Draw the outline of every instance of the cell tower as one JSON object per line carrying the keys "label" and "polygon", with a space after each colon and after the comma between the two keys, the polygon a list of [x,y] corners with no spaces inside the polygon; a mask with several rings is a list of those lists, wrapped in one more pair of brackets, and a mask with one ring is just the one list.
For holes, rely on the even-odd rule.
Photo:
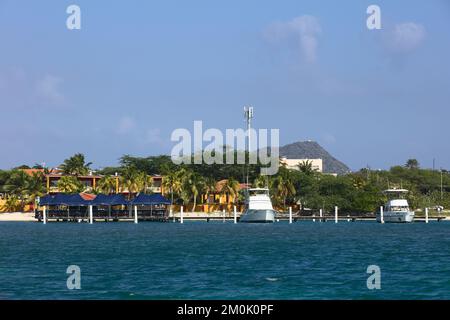
{"label": "cell tower", "polygon": [[[253,108],[254,107],[248,106],[250,107],[244,107],[244,116],[247,123],[248,144],[248,154],[249,158],[248,161],[250,162],[251,142],[251,121],[254,115]],[[248,188],[249,182],[249,163],[245,166],[247,166],[246,183]],[[247,190],[248,193],[248,189],[247,188]]]}
{"label": "cell tower", "polygon": [[251,146],[251,137],[250,133],[251,125],[251,121],[254,116],[254,114],[253,107],[249,106],[250,107],[244,107],[244,116],[247,123],[248,135],[248,151],[250,154]]}

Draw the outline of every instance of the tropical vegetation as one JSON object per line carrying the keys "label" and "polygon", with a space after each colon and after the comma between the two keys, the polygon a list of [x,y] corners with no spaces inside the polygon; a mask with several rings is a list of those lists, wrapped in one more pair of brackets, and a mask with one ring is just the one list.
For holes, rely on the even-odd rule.
{"label": "tropical vegetation", "polygon": [[[235,204],[243,203],[244,195],[240,183],[248,182],[252,187],[268,187],[276,207],[281,210],[296,204],[303,210],[317,210],[321,208],[330,212],[336,205],[344,212],[373,212],[387,200],[382,191],[388,188],[404,188],[409,190],[408,199],[413,208],[421,208],[439,205],[450,208],[450,174],[444,170],[421,169],[418,161],[414,159],[407,160],[404,165],[395,166],[387,170],[373,170],[365,168],[355,172],[337,176],[316,172],[309,161],[300,164],[297,170],[291,170],[281,165],[277,174],[272,176],[259,176],[260,164],[250,165],[248,169],[244,164],[229,165],[225,164],[205,165],[183,164],[175,165],[168,156],[136,157],[125,155],[121,158],[117,167],[107,167],[95,172],[102,176],[94,190],[88,190],[76,177],[90,172],[92,163],[85,161],[84,155],[78,154],[65,160],[60,167],[67,175],[62,177],[58,183],[58,189],[62,192],[70,193],[87,191],[108,194],[115,193],[118,186],[121,191],[129,191],[129,197],[140,192],[151,192],[152,176],[158,174],[163,176],[162,186],[164,193],[175,204],[192,205],[192,211],[198,203],[202,203],[213,194],[226,195],[230,203]],[[27,203],[32,203],[36,197],[43,195],[46,191],[42,173],[28,174],[21,169],[28,166],[22,166],[8,171],[0,171],[0,192],[4,195],[8,209],[22,210]]]}

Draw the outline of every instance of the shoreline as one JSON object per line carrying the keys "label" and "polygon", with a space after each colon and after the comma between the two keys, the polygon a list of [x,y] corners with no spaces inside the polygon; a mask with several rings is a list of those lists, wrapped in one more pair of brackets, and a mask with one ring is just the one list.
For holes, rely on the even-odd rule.
{"label": "shoreline", "polygon": [[[233,214],[227,213],[224,216],[223,212],[206,213],[202,212],[185,212],[183,216],[185,220],[205,220],[205,221],[210,219],[218,221],[222,219],[227,220],[233,219]],[[38,219],[35,218],[33,212],[15,212],[13,213],[0,213],[0,222],[38,222]],[[295,222],[300,221],[317,221],[321,219],[317,216],[309,216],[307,217],[295,217]],[[173,219],[180,220],[180,213],[176,212],[169,216],[169,220]],[[344,221],[352,221],[353,223],[351,216],[339,216],[339,220]],[[438,221],[450,221],[450,216],[444,216],[439,217]],[[425,222],[425,216],[416,216],[416,222]],[[324,216],[325,220],[334,220],[334,216],[328,215]],[[367,219],[361,219],[363,220],[358,219],[354,221],[364,221],[375,220],[374,216]],[[288,218],[283,216],[284,217],[278,217],[277,222],[281,221],[288,220]],[[436,217],[432,215],[429,216],[430,221],[435,221]],[[236,216],[239,217],[240,213]]]}
{"label": "shoreline", "polygon": [[15,212],[13,213],[0,213],[0,222],[37,222],[38,220],[34,218],[34,213],[32,212],[28,212],[24,213],[20,212]]}

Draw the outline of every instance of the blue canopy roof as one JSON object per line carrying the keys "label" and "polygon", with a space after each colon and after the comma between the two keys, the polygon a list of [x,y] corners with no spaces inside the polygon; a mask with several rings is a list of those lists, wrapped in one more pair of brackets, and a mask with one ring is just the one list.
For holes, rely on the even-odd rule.
{"label": "blue canopy roof", "polygon": [[129,201],[126,200],[124,195],[122,194],[116,194],[110,195],[98,194],[95,199],[90,202],[90,205],[96,206],[101,205],[109,206],[124,205],[128,205]]}
{"label": "blue canopy roof", "polygon": [[39,204],[42,206],[56,206],[60,205],[73,206],[85,206],[89,205],[89,201],[85,200],[78,194],[57,194],[55,195],[47,195],[41,198]]}
{"label": "blue canopy roof", "polygon": [[90,201],[85,200],[78,194],[74,194],[72,195],[68,195],[68,197],[66,200],[66,201],[65,205],[72,206],[88,206],[90,202]]}
{"label": "blue canopy roof", "polygon": [[54,198],[54,196],[50,195],[46,195],[42,197],[41,197],[39,201],[39,205],[44,206],[51,205],[52,202]]}
{"label": "blue canopy roof", "polygon": [[139,194],[135,199],[130,202],[130,204],[135,205],[147,205],[166,204],[170,204],[171,202],[160,194],[153,194],[149,195],[145,194]]}
{"label": "blue canopy roof", "polygon": [[105,205],[105,206],[128,205],[147,205],[170,204],[169,200],[160,194],[153,194],[149,195],[145,194],[140,194],[133,200],[131,202],[127,200],[123,194],[106,195],[102,194],[97,195],[95,199],[91,200],[92,201],[85,200],[78,194],[58,194],[54,195],[46,195],[40,199],[40,206],[56,206],[60,205],[71,206],[87,206],[91,205],[96,206]]}

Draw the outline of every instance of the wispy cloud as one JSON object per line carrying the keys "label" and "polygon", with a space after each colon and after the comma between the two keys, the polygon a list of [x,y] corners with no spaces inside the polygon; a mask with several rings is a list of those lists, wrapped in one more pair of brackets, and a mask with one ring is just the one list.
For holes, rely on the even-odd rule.
{"label": "wispy cloud", "polygon": [[406,54],[411,52],[417,49],[424,41],[426,37],[426,31],[424,27],[420,24],[415,23],[411,22],[408,22],[395,25],[385,33],[384,42],[386,49],[392,53],[397,54]]}
{"label": "wispy cloud", "polygon": [[119,121],[117,128],[117,133],[121,134],[122,135],[130,133],[136,126],[136,124],[133,118],[128,116],[123,116]]}
{"label": "wispy cloud", "polygon": [[36,93],[38,97],[42,98],[43,102],[46,102],[52,104],[61,104],[65,102],[64,94],[60,90],[60,85],[63,81],[63,79],[59,77],[52,75],[48,74],[41,78],[37,80],[35,87]]}
{"label": "wispy cloud", "polygon": [[51,108],[64,106],[66,103],[66,99],[62,90],[61,91],[62,78],[51,74],[39,75],[33,75],[19,67],[12,67],[6,69],[0,70],[0,107],[6,109],[27,109],[51,107]]}
{"label": "wispy cloud", "polygon": [[321,27],[316,17],[308,15],[304,15],[295,18],[292,20],[284,22],[276,22],[267,27],[263,34],[266,40],[275,45],[290,44],[290,42],[294,42],[294,46],[298,48],[300,55],[306,62],[311,63],[315,62],[317,59],[318,37],[321,33]]}
{"label": "wispy cloud", "polygon": [[336,138],[333,134],[327,133],[323,133],[322,135],[322,139],[325,143],[329,144],[333,144],[336,143],[337,139]]}
{"label": "wispy cloud", "polygon": [[159,128],[153,128],[148,130],[147,129],[146,139],[147,143],[153,144],[154,143],[162,143],[161,132]]}
{"label": "wispy cloud", "polygon": [[144,128],[132,117],[127,115],[120,118],[118,123],[116,127],[116,133],[124,138],[128,139],[131,138],[132,143],[136,143],[137,145],[144,146],[151,144],[163,144],[163,139],[161,136],[161,130],[158,128],[149,128],[151,129]]}

